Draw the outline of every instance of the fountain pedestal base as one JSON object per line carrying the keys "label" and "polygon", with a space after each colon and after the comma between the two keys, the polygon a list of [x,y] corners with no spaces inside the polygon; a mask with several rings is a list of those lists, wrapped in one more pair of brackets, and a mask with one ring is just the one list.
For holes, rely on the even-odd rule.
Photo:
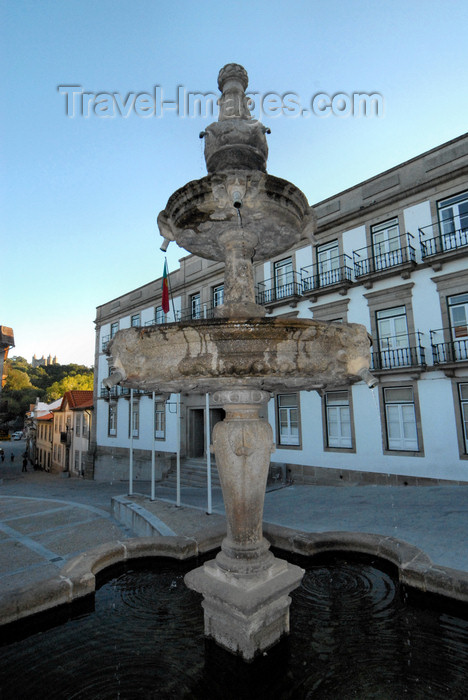
{"label": "fountain pedestal base", "polygon": [[185,580],[186,586],[203,594],[204,622],[205,634],[230,652],[238,653],[249,662],[256,655],[277,643],[281,637],[289,632],[289,608],[291,600],[288,594],[299,585],[304,573],[302,568],[273,557],[273,562],[266,570],[252,574],[239,574],[221,569],[216,560],[211,561],[187,574]]}

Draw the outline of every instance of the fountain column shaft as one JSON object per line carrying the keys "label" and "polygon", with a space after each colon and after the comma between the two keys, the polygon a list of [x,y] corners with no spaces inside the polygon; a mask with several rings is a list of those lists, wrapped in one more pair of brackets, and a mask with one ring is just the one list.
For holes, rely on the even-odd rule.
{"label": "fountain column shaft", "polygon": [[222,550],[215,559],[186,575],[185,584],[204,595],[205,633],[230,651],[238,652],[246,659],[252,659],[255,654],[271,646],[289,631],[289,592],[298,586],[303,576],[303,570],[273,556],[262,534],[263,507],[273,436],[271,426],[259,416],[260,409],[269,400],[269,392],[241,387],[214,392],[213,404],[222,405],[227,414],[223,422],[217,423],[213,431],[213,444],[225,503],[227,522],[227,535],[222,544]]}
{"label": "fountain column shaft", "polygon": [[225,248],[224,304],[215,308],[215,317],[230,318],[259,318],[265,316],[265,308],[255,303],[254,277],[252,259],[254,255],[255,236],[250,235],[241,229],[224,233],[220,238]]}

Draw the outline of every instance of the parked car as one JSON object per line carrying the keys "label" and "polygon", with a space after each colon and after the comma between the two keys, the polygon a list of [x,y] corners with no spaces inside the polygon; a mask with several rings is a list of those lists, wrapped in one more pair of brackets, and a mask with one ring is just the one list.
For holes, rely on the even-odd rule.
{"label": "parked car", "polygon": [[23,436],[23,432],[21,431],[17,431],[13,433],[11,437],[12,440],[21,440]]}

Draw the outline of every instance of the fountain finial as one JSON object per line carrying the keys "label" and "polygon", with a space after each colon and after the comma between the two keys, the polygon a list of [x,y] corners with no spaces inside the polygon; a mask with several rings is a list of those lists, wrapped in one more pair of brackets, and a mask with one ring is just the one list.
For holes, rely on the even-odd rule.
{"label": "fountain finial", "polygon": [[250,114],[249,99],[245,93],[248,83],[248,73],[241,65],[234,63],[229,63],[220,70],[218,76],[218,86],[222,93],[218,100],[219,110],[218,121],[211,124],[199,136],[205,138],[205,157],[208,173],[222,172],[230,170],[240,170],[265,172],[268,153],[268,148],[265,135],[269,130]]}
{"label": "fountain finial", "polygon": [[222,94],[218,101],[219,107],[219,112],[218,121],[222,121],[234,119],[241,119],[248,120],[252,119],[247,98],[245,91],[248,85],[248,74],[242,65],[231,63],[224,66],[220,71],[218,77],[218,86]]}
{"label": "fountain finial", "polygon": [[218,86],[221,92],[223,92],[224,86],[229,79],[241,83],[244,92],[248,85],[248,74],[244,67],[236,63],[229,63],[220,69],[218,76]]}

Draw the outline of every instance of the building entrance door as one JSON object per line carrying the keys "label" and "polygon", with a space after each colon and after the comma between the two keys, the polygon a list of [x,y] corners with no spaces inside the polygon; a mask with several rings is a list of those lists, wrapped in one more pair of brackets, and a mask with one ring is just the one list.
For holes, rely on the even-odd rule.
{"label": "building entrance door", "polygon": [[[205,457],[205,410],[202,408],[194,408],[189,411],[188,438],[188,457],[193,458]],[[210,409],[210,439],[212,434],[213,428],[216,423],[224,419],[225,411],[220,408]]]}

